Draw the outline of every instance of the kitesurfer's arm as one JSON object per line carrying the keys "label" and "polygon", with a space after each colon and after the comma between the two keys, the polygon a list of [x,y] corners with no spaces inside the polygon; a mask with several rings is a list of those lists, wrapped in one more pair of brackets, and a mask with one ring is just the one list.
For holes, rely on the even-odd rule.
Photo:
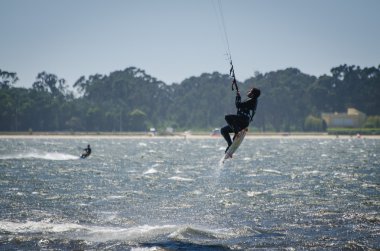
{"label": "kitesurfer's arm", "polygon": [[251,99],[246,100],[246,101],[241,102],[241,97],[239,92],[238,91],[236,96],[235,103],[236,108],[240,109],[243,108],[250,109],[252,105],[250,104],[251,100]]}

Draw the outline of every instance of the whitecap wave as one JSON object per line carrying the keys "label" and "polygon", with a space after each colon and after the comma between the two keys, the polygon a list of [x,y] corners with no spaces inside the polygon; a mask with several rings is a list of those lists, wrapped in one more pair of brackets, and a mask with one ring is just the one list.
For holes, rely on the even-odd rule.
{"label": "whitecap wave", "polygon": [[129,228],[104,227],[89,227],[88,232],[87,238],[92,241],[100,241],[102,242],[116,240],[143,241],[155,239],[159,236],[165,236],[175,231],[178,227],[174,225],[167,225],[157,226],[143,225],[141,226],[137,226]]}
{"label": "whitecap wave", "polygon": [[180,226],[177,230],[170,234],[169,237],[178,240],[209,240],[224,239],[233,235],[230,230],[226,229],[215,229],[201,228],[190,226]]}
{"label": "whitecap wave", "polygon": [[154,168],[150,168],[150,169],[143,173],[143,175],[152,174],[159,172],[155,169]]}
{"label": "whitecap wave", "polygon": [[169,178],[170,180],[183,181],[194,181],[194,179],[181,177],[179,176],[174,176]]}
{"label": "whitecap wave", "polygon": [[137,226],[129,228],[113,227],[102,227],[98,226],[82,225],[74,223],[55,223],[40,221],[38,222],[34,221],[20,222],[0,221],[0,232],[8,232],[18,234],[29,234],[33,233],[50,234],[66,234],[75,233],[76,238],[82,239],[81,238],[97,242],[101,242],[113,240],[138,240],[142,238],[153,238],[163,234],[166,235],[170,234],[178,229],[178,227],[174,225],[151,226],[147,225]]}
{"label": "whitecap wave", "polygon": [[264,194],[262,193],[264,192],[252,191],[248,191],[247,194],[248,197],[254,197],[260,195]]}
{"label": "whitecap wave", "polygon": [[9,232],[19,234],[40,233],[47,232],[54,233],[58,233],[71,231],[76,230],[86,230],[86,228],[80,225],[73,223],[65,223],[60,224],[44,222],[43,221],[39,222],[30,221],[22,222],[21,222],[0,221],[0,231],[1,231]]}
{"label": "whitecap wave", "polygon": [[277,170],[271,169],[262,169],[262,172],[264,172],[276,174],[281,174],[283,173]]}
{"label": "whitecap wave", "polygon": [[212,229],[189,226],[190,225],[143,225],[126,228],[120,227],[110,227],[83,225],[72,223],[55,223],[40,221],[15,222],[5,221],[0,221],[0,232],[8,232],[16,234],[37,234],[39,233],[44,235],[51,234],[55,236],[58,234],[66,236],[70,236],[75,239],[82,239],[94,242],[104,242],[117,240],[142,242],[146,241],[153,240],[160,236],[165,236],[177,240],[214,240],[227,238],[234,234],[229,229]]}

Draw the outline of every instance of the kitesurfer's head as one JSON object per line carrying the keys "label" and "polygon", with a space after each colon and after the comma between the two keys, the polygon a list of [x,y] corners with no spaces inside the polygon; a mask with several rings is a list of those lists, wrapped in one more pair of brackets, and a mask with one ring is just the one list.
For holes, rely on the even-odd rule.
{"label": "kitesurfer's head", "polygon": [[248,97],[251,98],[257,98],[259,97],[261,93],[260,89],[256,88],[253,88],[249,90],[247,94]]}
{"label": "kitesurfer's head", "polygon": [[90,147],[89,143],[87,147],[90,148]]}

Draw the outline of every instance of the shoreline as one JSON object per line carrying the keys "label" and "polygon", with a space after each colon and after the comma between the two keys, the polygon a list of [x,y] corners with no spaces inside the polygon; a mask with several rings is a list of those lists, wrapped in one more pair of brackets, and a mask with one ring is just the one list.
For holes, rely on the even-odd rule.
{"label": "shoreline", "polygon": [[[57,132],[32,132],[34,133],[22,132],[18,133],[12,132],[7,133],[0,133],[0,139],[19,139],[23,138],[27,139],[46,138],[69,139],[97,139],[95,138],[104,139],[165,139],[169,138],[172,139],[219,139],[223,137],[219,135],[214,136],[209,133],[204,132],[186,133],[177,133],[161,135],[154,135],[150,133],[110,133],[106,132],[96,133],[79,133]],[[380,139],[380,135],[330,135],[326,133],[248,133],[246,137],[249,139]]]}

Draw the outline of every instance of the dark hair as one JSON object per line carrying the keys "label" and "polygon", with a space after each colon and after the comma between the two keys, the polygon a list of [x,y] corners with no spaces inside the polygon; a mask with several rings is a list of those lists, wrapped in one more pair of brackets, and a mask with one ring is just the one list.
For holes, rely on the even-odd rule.
{"label": "dark hair", "polygon": [[254,88],[252,88],[250,92],[253,96],[253,97],[258,98],[261,94],[261,93],[260,89]]}

